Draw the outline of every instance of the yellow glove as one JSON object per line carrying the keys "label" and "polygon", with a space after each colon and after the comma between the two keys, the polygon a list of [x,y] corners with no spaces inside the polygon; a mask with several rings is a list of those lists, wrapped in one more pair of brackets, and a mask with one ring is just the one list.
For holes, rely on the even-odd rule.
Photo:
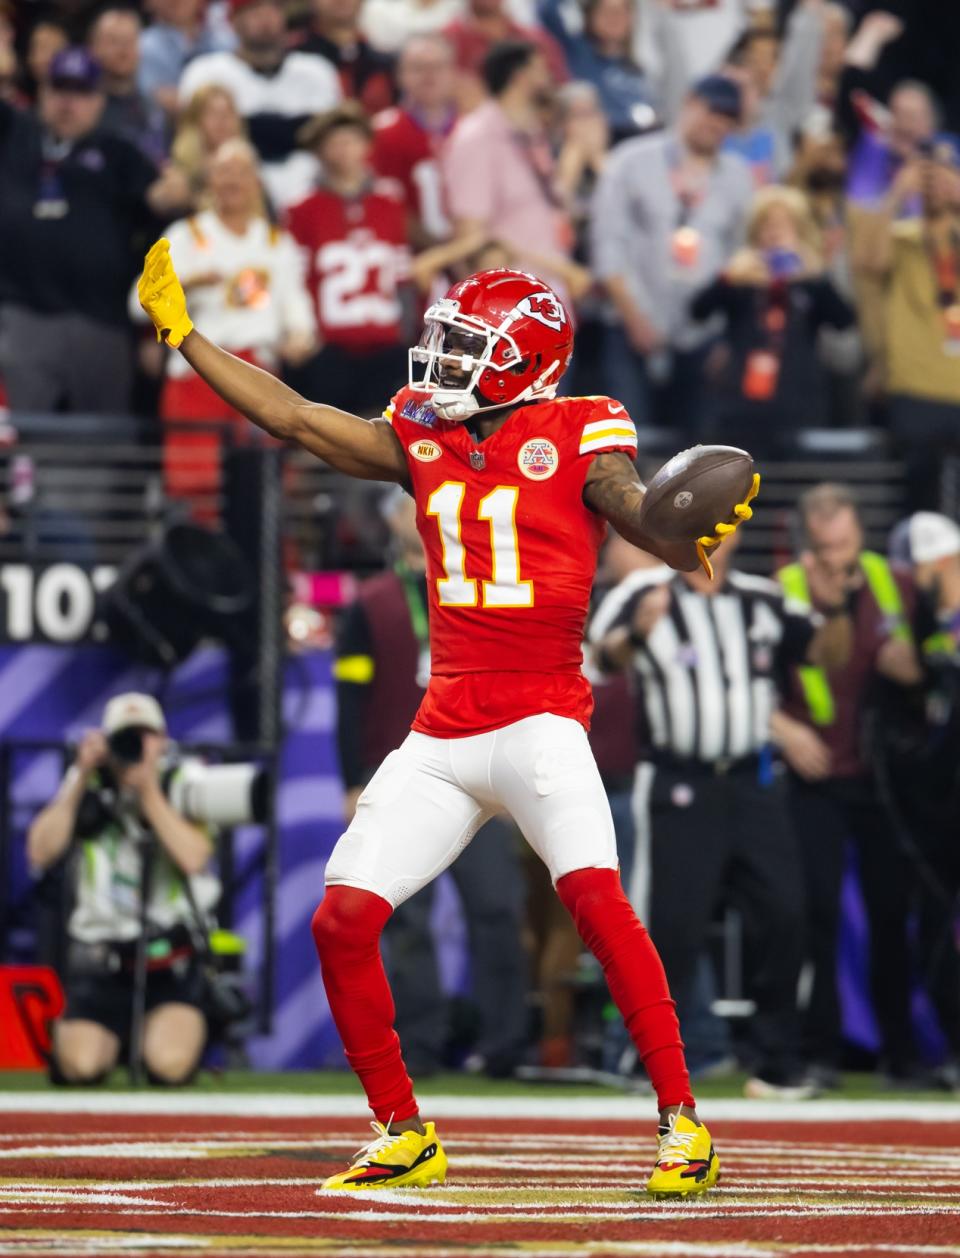
{"label": "yellow glove", "polygon": [[146,256],[143,272],[138,283],[138,300],[157,328],[157,340],[165,340],[168,345],[177,348],[194,327],[187,312],[185,295],[170,258],[168,240],[162,237],[152,247]]}
{"label": "yellow glove", "polygon": [[751,520],[753,513],[750,504],[758,495],[761,477],[759,473],[754,473],[752,483],[744,501],[733,507],[734,523],[721,522],[716,525],[714,534],[700,537],[696,543],[698,559],[709,577],[713,579],[713,570],[708,553],[721,544],[724,539],[734,533],[741,522]]}

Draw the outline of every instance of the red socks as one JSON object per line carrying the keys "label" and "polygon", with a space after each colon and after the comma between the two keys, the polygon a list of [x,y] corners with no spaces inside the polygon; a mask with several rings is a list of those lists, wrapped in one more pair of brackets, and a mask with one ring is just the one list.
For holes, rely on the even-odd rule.
{"label": "red socks", "polygon": [[[418,1111],[394,1026],[395,1009],[379,950],[380,935],[393,907],[375,893],[340,885],[329,886],[312,922],[329,1005],[349,1063],[361,1081],[376,1119],[384,1124],[414,1117]],[[659,956],[623,892],[617,871],[592,868],[573,872],[558,880],[557,893],[574,920],[581,938],[602,965],[610,991],[655,1088],[660,1109],[679,1104],[694,1106],[674,1005]]]}
{"label": "red socks", "polygon": [[332,1016],[342,1039],[347,1060],[359,1078],[376,1119],[383,1124],[413,1118],[418,1112],[412,1084],[403,1064],[398,1036],[393,1028],[396,1011],[379,950],[380,935],[393,910],[391,905],[376,894],[347,886],[335,885],[328,887],[311,923]]}
{"label": "red socks", "polygon": [[675,1009],[659,954],[623,892],[618,871],[588,867],[561,877],[556,884],[557,893],[572,917],[582,940],[601,964],[610,992],[654,1086],[660,1109],[679,1104],[694,1106]]}

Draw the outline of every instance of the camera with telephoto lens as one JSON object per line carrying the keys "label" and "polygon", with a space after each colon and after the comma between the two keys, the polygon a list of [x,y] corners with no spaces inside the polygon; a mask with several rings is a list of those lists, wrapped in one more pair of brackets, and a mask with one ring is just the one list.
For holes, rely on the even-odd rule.
{"label": "camera with telephoto lens", "polygon": [[116,761],[124,765],[131,765],[139,763],[143,759],[144,743],[144,731],[136,726],[128,726],[116,730],[107,737],[107,743],[110,754]]}
{"label": "camera with telephoto lens", "polygon": [[[247,824],[262,824],[267,818],[269,807],[270,778],[266,769],[256,764],[244,763],[211,765],[188,759],[170,764],[161,774],[161,785],[172,806],[190,821],[206,825],[229,827]],[[115,730],[107,739],[109,753],[121,765],[133,765],[142,761],[144,748],[144,731],[135,725]]]}

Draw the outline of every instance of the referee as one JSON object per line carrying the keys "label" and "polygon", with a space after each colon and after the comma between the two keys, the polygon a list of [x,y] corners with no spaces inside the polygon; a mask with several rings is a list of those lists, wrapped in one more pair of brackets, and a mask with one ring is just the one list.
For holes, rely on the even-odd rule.
{"label": "referee", "polygon": [[637,766],[633,795],[637,847],[629,895],[660,951],[672,990],[681,1008],[689,1000],[696,967],[720,903],[732,900],[745,911],[748,992],[755,1001],[753,1075],[747,1086],[749,1095],[806,1095],[798,1086],[796,990],[803,953],[802,871],[780,781],[770,766],[771,723],[790,664],[842,662],[849,650],[850,630],[846,590],[837,589],[835,603],[817,620],[790,608],[776,582],[728,570],[733,545],[717,551],[713,583],[703,574],[641,569],[612,590],[598,608],[589,633],[601,670],[630,669],[640,702],[636,705],[648,756]]}

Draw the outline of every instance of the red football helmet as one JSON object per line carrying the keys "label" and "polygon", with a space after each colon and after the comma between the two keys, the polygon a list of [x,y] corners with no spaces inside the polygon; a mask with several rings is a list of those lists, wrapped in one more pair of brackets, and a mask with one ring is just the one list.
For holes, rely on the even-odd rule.
{"label": "red football helmet", "polygon": [[465,420],[478,411],[496,409],[533,399],[554,397],[573,350],[573,330],[565,305],[547,284],[531,275],[510,269],[495,269],[478,273],[452,287],[446,295],[426,311],[424,332],[418,347],[409,350],[409,386],[414,392],[430,394],[433,408],[445,420]]}

